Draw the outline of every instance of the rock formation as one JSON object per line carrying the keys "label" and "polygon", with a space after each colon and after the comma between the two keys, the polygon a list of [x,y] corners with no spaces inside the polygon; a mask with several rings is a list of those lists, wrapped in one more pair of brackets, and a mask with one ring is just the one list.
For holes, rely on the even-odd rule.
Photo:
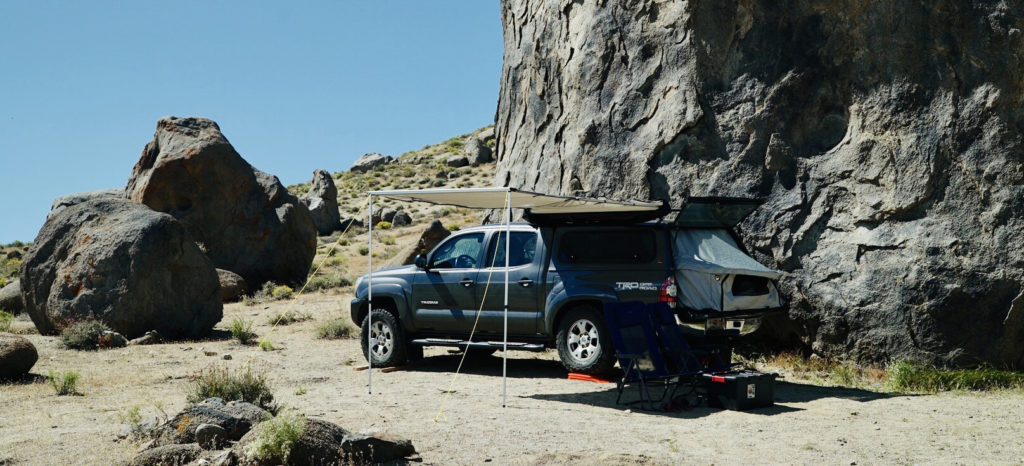
{"label": "rock formation", "polygon": [[24,309],[24,303],[21,294],[21,288],[20,281],[14,281],[1,288],[0,289],[0,311],[5,311],[17,315]]}
{"label": "rock formation", "polygon": [[444,227],[441,221],[434,219],[431,223],[423,232],[415,246],[407,255],[402,263],[405,264],[412,264],[417,255],[423,255],[428,253],[444,239],[451,235],[451,232]]}
{"label": "rock formation", "polygon": [[145,148],[130,177],[126,190],[130,198],[155,210],[168,213],[184,224],[195,240],[201,243],[216,267],[238,273],[254,289],[267,281],[296,285],[304,283],[315,253],[316,230],[308,210],[274,176],[255,169],[237,153],[213,121],[201,118],[164,117],[159,120],[154,138]]}
{"label": "rock formation", "polygon": [[739,228],[746,244],[758,258],[787,272],[783,282],[792,303],[789,321],[764,327],[766,340],[796,344],[813,353],[879,363],[902,358],[942,364],[1024,366],[1024,249],[1019,247],[1024,228],[1024,4],[976,0],[961,2],[835,2],[826,0],[686,2],[643,0],[628,3],[503,1],[504,61],[496,123],[497,184],[545,192],[571,194],[574,177],[585,193],[611,197],[667,199],[677,207],[688,195],[762,197],[767,203]]}
{"label": "rock formation", "polygon": [[22,377],[27,374],[38,360],[38,352],[32,343],[25,338],[17,336],[0,334],[0,381],[16,379]]}
{"label": "rock formation", "polygon": [[359,172],[361,173],[373,170],[381,166],[393,163],[394,159],[393,157],[384,155],[377,153],[370,153],[365,154],[355,161],[353,165],[350,169],[351,172]]}
{"label": "rock formation", "polygon": [[308,208],[319,235],[329,235],[340,227],[340,215],[337,198],[338,195],[334,180],[326,170],[315,170],[309,192],[301,198],[302,203]]}
{"label": "rock formation", "polygon": [[101,320],[114,330],[131,339],[153,329],[170,338],[195,338],[205,335],[223,317],[218,278],[212,263],[202,252],[183,226],[172,217],[125,199],[97,199],[77,204],[52,215],[45,223],[22,263],[20,281],[26,310],[41,334],[53,334],[73,323],[93,318]]}
{"label": "rock formation", "polygon": [[481,140],[474,137],[467,138],[464,148],[464,154],[472,166],[477,166],[484,163],[488,163],[493,161],[492,150]]}
{"label": "rock formation", "polygon": [[47,215],[48,218],[62,210],[89,200],[98,199],[125,199],[127,197],[123,188],[111,189],[91,191],[71,194],[59,197],[53,201],[50,212]]}
{"label": "rock formation", "polygon": [[231,271],[220,269],[216,269],[221,289],[222,302],[227,303],[239,301],[244,295],[248,293],[248,288],[244,279],[239,275]]}

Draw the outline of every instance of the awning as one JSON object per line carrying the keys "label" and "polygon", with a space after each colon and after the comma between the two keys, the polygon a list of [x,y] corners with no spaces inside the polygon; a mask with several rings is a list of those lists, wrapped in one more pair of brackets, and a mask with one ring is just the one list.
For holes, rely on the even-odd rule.
{"label": "awning", "polygon": [[506,207],[506,194],[509,193],[511,208],[529,209],[534,214],[569,214],[623,212],[653,212],[662,208],[662,202],[609,200],[602,198],[587,198],[552,195],[520,190],[507,187],[488,188],[436,189],[371,191],[366,194],[402,201],[415,201],[477,209],[501,209]]}

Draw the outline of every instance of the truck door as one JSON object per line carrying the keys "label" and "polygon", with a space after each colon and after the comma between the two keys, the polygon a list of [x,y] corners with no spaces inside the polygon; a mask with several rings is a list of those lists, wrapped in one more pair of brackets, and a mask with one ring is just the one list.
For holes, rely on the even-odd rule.
{"label": "truck door", "polygon": [[[535,231],[512,231],[509,249],[509,299],[508,330],[510,334],[536,334],[542,321],[542,310],[539,303],[541,284],[540,275],[543,258],[543,248]],[[492,233],[487,250],[485,266],[479,270],[477,292],[478,299],[484,298],[484,290],[487,289],[483,305],[483,313],[480,319],[479,330],[486,332],[502,333],[504,323],[505,262],[505,231]],[[489,278],[489,286],[485,286]]]}
{"label": "truck door", "polygon": [[440,245],[428,259],[428,270],[415,276],[412,286],[414,311],[413,316],[416,327],[422,330],[435,330],[445,332],[467,332],[472,329],[478,307],[476,296],[478,268],[482,262],[483,252],[484,232],[453,235]]}

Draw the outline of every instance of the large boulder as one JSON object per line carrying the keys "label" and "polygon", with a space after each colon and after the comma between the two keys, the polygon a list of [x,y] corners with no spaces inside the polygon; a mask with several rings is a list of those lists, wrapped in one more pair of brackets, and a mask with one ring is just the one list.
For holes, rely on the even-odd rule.
{"label": "large boulder", "polygon": [[296,285],[304,283],[315,253],[316,230],[308,209],[273,176],[255,169],[240,156],[221,133],[216,123],[208,119],[165,117],[159,120],[154,138],[145,148],[130,177],[126,190],[130,198],[160,212],[165,212],[178,219],[204,248],[216,267],[232,271],[242,276],[251,287],[256,288],[268,281]]}
{"label": "large boulder", "polygon": [[464,154],[468,160],[470,165],[475,166],[493,161],[492,151],[482,140],[472,137],[466,141],[464,148]]}
{"label": "large boulder", "polygon": [[378,464],[405,459],[415,454],[416,451],[411,441],[384,436],[371,436],[351,433],[342,427],[330,422],[318,419],[306,419],[303,431],[296,443],[292,445],[287,462],[280,458],[266,458],[262,460],[250,457],[246,451],[265,431],[267,424],[262,424],[253,429],[233,447],[232,453],[238,464],[245,465],[270,465],[285,464],[291,466],[307,466],[333,464]]}
{"label": "large boulder", "polygon": [[190,464],[201,456],[203,452],[202,448],[196,443],[189,444],[178,444],[161,446],[156,448],[144,450],[127,462],[127,466],[178,466]]}
{"label": "large boulder", "polygon": [[71,194],[59,197],[53,201],[50,211],[47,216],[48,218],[62,210],[89,200],[98,199],[127,199],[124,188],[117,188],[111,189],[91,191]]}
{"label": "large boulder", "polygon": [[440,220],[435,219],[431,223],[424,231],[413,249],[403,260],[403,264],[409,264],[413,263],[416,256],[426,254],[439,244],[443,239],[451,235],[451,232],[444,227]]}
{"label": "large boulder", "polygon": [[222,429],[227,440],[239,440],[255,426],[270,416],[268,412],[257,406],[247,402],[237,401],[225,402],[218,398],[209,398],[201,402],[190,405],[173,417],[152,431],[151,435],[153,439],[152,447],[176,444],[185,444],[197,442],[197,431],[200,427],[210,425],[216,426]]}
{"label": "large boulder", "polygon": [[881,364],[899,358],[939,364],[1024,366],[1024,248],[1018,247],[1024,234],[1024,79],[1024,3],[981,0],[924,4],[915,0],[832,2],[824,0],[680,2],[645,0],[615,3],[502,0],[505,52],[496,122],[496,184],[535,191],[567,194],[577,191],[616,198],[667,199],[676,207],[687,195],[763,197],[767,204],[740,226],[743,242],[759,259],[786,272],[782,282],[792,303],[788,321],[762,326],[764,340],[798,347],[817,354]]}
{"label": "large boulder", "polygon": [[309,191],[301,200],[309,210],[314,224],[320,235],[329,235],[340,227],[340,215],[337,197],[337,190],[332,176],[326,170],[315,170]]}
{"label": "large boulder", "polygon": [[248,286],[244,279],[239,275],[231,271],[220,269],[216,269],[221,290],[221,298],[224,303],[236,302],[242,299],[243,296],[248,293]]}
{"label": "large boulder", "polygon": [[6,311],[16,315],[20,313],[24,308],[24,303],[21,294],[21,288],[20,281],[14,281],[1,288],[0,289],[0,311]]}
{"label": "large boulder", "polygon": [[26,339],[22,337],[11,335],[0,334],[0,380],[8,380],[20,378],[27,374],[38,360],[38,354],[36,349],[32,343]]}
{"label": "large boulder", "polygon": [[350,169],[351,172],[357,172],[362,173],[374,170],[379,167],[393,163],[394,159],[393,157],[384,155],[377,153],[369,153],[362,156],[356,160]]}
{"label": "large boulder", "polygon": [[217,275],[212,263],[203,253],[181,223],[168,214],[156,212],[140,204],[121,199],[98,199],[83,202],[58,212],[46,221],[22,263],[20,282],[27,311],[41,334],[54,334],[76,321],[96,318],[130,339],[155,329],[164,336],[174,338],[195,338],[205,335],[223,316]]}

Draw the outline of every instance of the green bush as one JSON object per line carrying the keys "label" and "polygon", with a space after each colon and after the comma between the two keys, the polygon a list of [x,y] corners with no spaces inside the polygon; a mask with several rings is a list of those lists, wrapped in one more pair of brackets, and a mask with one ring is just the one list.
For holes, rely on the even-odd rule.
{"label": "green bush", "polygon": [[268,324],[273,325],[288,325],[294,323],[306,321],[312,319],[311,314],[304,312],[300,312],[293,310],[288,310],[273,316],[268,320]]}
{"label": "green bush", "polygon": [[357,330],[355,326],[347,319],[343,317],[337,317],[326,322],[318,326],[316,330],[316,337],[320,339],[334,339],[351,338],[356,334]]}
{"label": "green bush", "polygon": [[258,346],[261,350],[266,351],[271,351],[276,349],[272,342],[266,337],[260,339]]}
{"label": "green bush", "polygon": [[10,332],[11,327],[14,317],[14,315],[8,312],[0,310],[0,332]]}
{"label": "green bush", "polygon": [[225,367],[213,366],[195,375],[187,389],[187,401],[197,403],[211,397],[216,397],[228,401],[242,400],[260,406],[272,412],[276,412],[277,408],[273,401],[274,397],[264,372],[255,372],[248,366],[233,372]]}
{"label": "green bush", "polygon": [[358,251],[360,255],[365,256],[369,253],[369,247],[367,246],[360,246]]}
{"label": "green bush", "polygon": [[64,329],[61,333],[61,337],[63,346],[68,349],[86,350],[98,348],[98,337],[105,331],[111,330],[101,321],[93,319],[74,323]]}
{"label": "green bush", "polygon": [[381,242],[386,245],[393,245],[396,243],[396,239],[390,236],[386,236],[381,238]]}
{"label": "green bush", "polygon": [[1024,389],[1024,373],[1000,370],[991,368],[946,370],[908,362],[902,361],[894,364],[889,368],[890,380],[890,386],[894,391],[932,392],[958,390],[966,390],[981,391],[999,389]]}
{"label": "green bush", "polygon": [[387,230],[392,228],[392,226],[391,222],[383,221],[379,221],[375,226],[375,228],[383,230]]}
{"label": "green bush", "polygon": [[58,396],[73,395],[80,395],[77,389],[77,383],[81,375],[77,371],[71,370],[64,372],[55,372],[51,369],[48,373],[49,379],[52,386]]}
{"label": "green bush", "polygon": [[256,438],[244,448],[244,452],[249,459],[258,459],[261,463],[276,464],[288,464],[288,460],[292,447],[297,443],[305,429],[306,418],[299,413],[289,412],[277,416],[260,424]]}
{"label": "green bush", "polygon": [[235,317],[232,321],[229,327],[229,331],[236,340],[242,344],[248,344],[256,335],[252,330],[253,323],[250,321]]}
{"label": "green bush", "polygon": [[285,285],[281,285],[276,287],[272,289],[271,296],[276,300],[283,300],[292,297],[293,293],[293,289]]}
{"label": "green bush", "polygon": [[311,278],[307,283],[305,287],[305,292],[323,290],[353,285],[352,284],[351,280],[339,273],[333,273],[328,275],[323,275]]}

